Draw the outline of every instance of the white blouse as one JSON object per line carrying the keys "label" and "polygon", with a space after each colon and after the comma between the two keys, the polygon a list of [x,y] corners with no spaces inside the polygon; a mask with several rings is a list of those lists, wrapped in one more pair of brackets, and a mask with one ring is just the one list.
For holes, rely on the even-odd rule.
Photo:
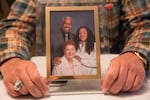
{"label": "white blouse", "polygon": [[74,58],[73,61],[72,65],[71,63],[70,65],[66,58],[64,55],[61,59],[62,63],[56,66],[54,66],[52,73],[52,75],[59,76],[71,76],[78,75],[82,75],[82,67],[83,67],[80,63],[79,61]]}
{"label": "white blouse", "polygon": [[80,57],[81,59],[81,63],[84,67],[83,72],[85,74],[89,74],[87,75],[92,74],[96,74],[97,70],[96,72],[96,43],[94,43],[94,49],[89,55],[86,51],[85,53],[85,43],[84,45],[80,43],[79,42],[79,47],[81,47],[77,49],[76,55]]}

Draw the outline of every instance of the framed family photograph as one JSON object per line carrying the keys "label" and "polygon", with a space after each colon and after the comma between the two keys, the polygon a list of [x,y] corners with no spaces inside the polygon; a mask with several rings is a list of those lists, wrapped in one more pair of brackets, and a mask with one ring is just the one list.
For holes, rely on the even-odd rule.
{"label": "framed family photograph", "polygon": [[75,6],[51,7],[47,6],[45,9],[45,18],[46,28],[45,26],[46,34],[46,46],[47,78],[50,80],[54,78],[57,80],[79,79],[99,79],[101,76],[100,55],[99,29],[98,8],[97,6]]}

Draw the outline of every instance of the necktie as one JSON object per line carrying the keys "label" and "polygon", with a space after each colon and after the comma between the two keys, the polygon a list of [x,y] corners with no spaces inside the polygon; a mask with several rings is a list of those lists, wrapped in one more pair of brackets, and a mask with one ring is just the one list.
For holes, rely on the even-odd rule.
{"label": "necktie", "polygon": [[65,36],[65,41],[69,40],[68,35],[68,33],[66,33]]}

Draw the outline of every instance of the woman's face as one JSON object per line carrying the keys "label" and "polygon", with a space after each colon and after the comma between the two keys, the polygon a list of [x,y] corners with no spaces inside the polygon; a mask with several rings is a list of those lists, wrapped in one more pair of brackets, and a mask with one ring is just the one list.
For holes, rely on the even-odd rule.
{"label": "woman's face", "polygon": [[80,41],[84,41],[82,42],[86,41],[87,37],[87,30],[85,28],[81,28],[79,31],[79,37]]}
{"label": "woman's face", "polygon": [[64,54],[67,59],[72,59],[74,57],[76,50],[74,46],[75,45],[70,45],[72,44],[68,45],[65,47]]}

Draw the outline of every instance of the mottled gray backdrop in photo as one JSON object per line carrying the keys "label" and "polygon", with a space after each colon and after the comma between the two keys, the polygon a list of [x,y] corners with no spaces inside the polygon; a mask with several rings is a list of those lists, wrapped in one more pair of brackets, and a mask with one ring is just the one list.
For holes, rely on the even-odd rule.
{"label": "mottled gray backdrop in photo", "polygon": [[69,16],[73,18],[73,24],[71,32],[74,33],[76,33],[77,29],[81,26],[86,26],[90,28],[93,33],[94,33],[94,11],[51,11],[50,14],[50,24],[51,26],[50,31],[53,32],[58,32],[56,31],[60,30],[62,20],[65,16]]}

